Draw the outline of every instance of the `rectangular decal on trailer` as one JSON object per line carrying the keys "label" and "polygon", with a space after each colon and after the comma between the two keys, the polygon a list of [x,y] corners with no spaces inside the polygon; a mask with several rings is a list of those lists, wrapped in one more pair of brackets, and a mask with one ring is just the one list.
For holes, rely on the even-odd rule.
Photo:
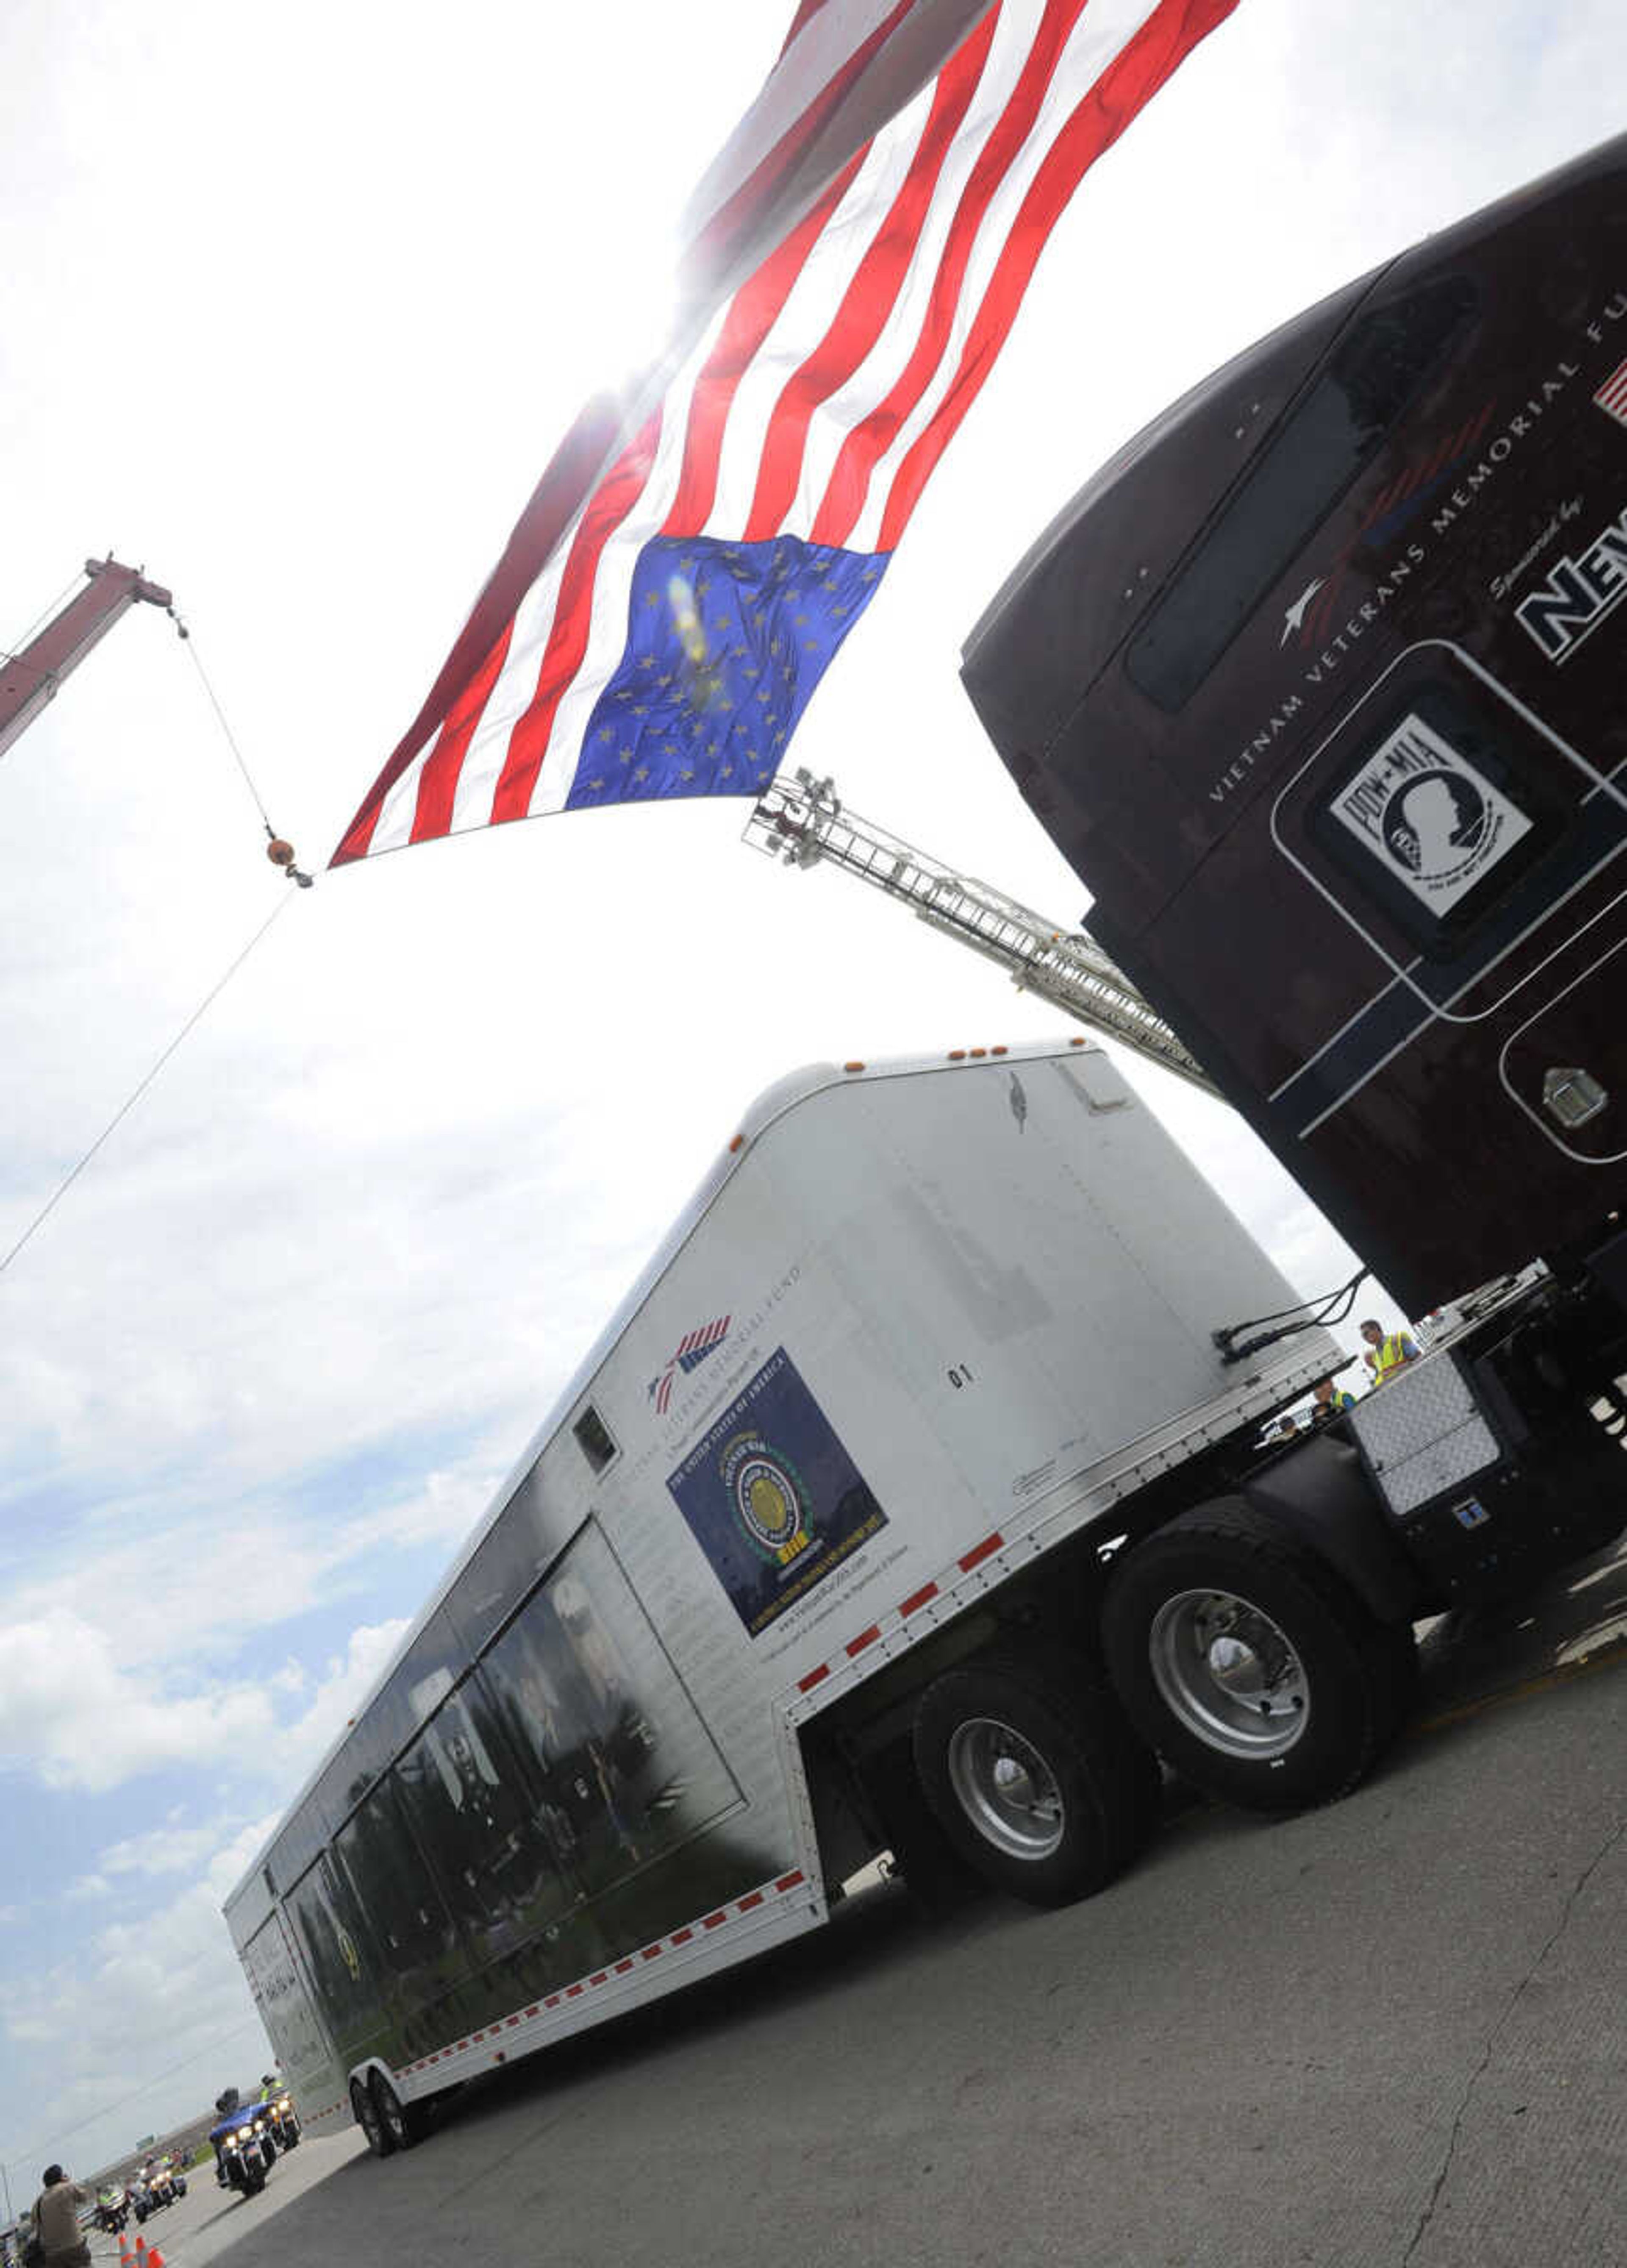
{"label": "rectangular decal on trailer", "polygon": [[1532,821],[1469,761],[1417,714],[1409,712],[1355,777],[1346,781],[1330,807],[1331,814],[1379,863],[1383,872],[1437,914],[1451,909],[1531,828]]}
{"label": "rectangular decal on trailer", "polygon": [[783,1346],[764,1364],[666,1481],[669,1491],[749,1633],[758,1636],[887,1525],[884,1513]]}

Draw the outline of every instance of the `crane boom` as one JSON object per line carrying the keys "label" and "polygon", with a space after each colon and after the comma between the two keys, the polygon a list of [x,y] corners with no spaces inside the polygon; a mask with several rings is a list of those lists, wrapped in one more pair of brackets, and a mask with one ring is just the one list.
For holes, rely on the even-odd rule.
{"label": "crane boom", "polygon": [[826,860],[913,908],[919,918],[967,945],[1006,970],[1015,983],[1212,1095],[1219,1091],[1172,1031],[1088,937],[1064,931],[987,884],[953,872],[894,836],[843,807],[829,779],[819,780],[799,768],[794,782],[777,779],[752,809],[742,839],[755,848],[803,869]]}
{"label": "crane boom", "polygon": [[19,652],[0,658],[0,755],[4,754],[58,690],[60,685],[124,611],[139,600],[170,608],[173,593],[145,578],[141,571],[108,559],[85,561],[85,572],[91,579]]}

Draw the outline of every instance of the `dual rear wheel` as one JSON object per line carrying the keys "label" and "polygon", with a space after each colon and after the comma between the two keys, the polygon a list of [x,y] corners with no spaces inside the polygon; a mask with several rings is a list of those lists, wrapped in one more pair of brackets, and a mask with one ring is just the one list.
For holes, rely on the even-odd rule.
{"label": "dual rear wheel", "polygon": [[1177,1519],[1126,1555],[1107,1587],[1101,1639],[1111,1693],[1086,1688],[1078,1666],[1041,1653],[971,1663],[938,1677],[918,1702],[911,1740],[916,1775],[928,1807],[958,1859],[985,1881],[1038,1905],[1055,1905],[1094,1893],[1128,1865],[1151,1834],[1159,1804],[1158,1755],[1199,1790],[1252,1809],[1279,1813],[1335,1799],[1355,1786],[1399,1729],[1413,1700],[1416,1664],[1410,1626],[1383,1626],[1316,1553],[1238,1500],[1223,1500]]}

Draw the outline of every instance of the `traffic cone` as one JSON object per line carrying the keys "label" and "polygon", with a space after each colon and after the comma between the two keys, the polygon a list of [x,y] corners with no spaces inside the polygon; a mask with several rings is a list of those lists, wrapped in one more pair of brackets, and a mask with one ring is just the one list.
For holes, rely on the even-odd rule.
{"label": "traffic cone", "polygon": [[135,2268],[149,2268],[147,2247],[144,2235],[138,2234],[136,2242]]}
{"label": "traffic cone", "polygon": [[134,2268],[133,2256],[121,2229],[119,2233],[119,2257],[120,2268]]}
{"label": "traffic cone", "polygon": [[147,2268],[165,2268],[164,2257],[156,2243],[148,2252],[147,2260]]}

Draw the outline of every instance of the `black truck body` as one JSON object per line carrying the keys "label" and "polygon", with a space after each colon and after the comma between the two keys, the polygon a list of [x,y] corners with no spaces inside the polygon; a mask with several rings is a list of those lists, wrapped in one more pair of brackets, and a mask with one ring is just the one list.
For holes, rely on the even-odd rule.
{"label": "black truck body", "polygon": [[1022,793],[1093,895],[1086,924],[1396,1297],[1415,1314],[1536,1256],[1627,1289],[1627,136],[1334,293],[1212,376],[1136,438],[1061,513],[987,609],[965,650],[966,688]]}

